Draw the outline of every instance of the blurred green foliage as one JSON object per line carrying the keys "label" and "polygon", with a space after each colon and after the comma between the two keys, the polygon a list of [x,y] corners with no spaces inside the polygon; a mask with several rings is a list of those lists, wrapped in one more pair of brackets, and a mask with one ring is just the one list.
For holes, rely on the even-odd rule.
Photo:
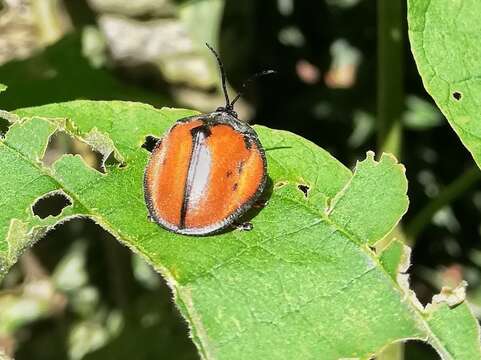
{"label": "blurred green foliage", "polygon": [[15,60],[0,66],[0,79],[14,90],[6,92],[2,97],[2,109],[11,110],[26,106],[86,98],[100,100],[107,100],[122,99],[136,101],[145,101],[159,106],[173,102],[168,95],[156,94],[152,91],[145,90],[140,87],[123,82],[116,77],[112,72],[105,68],[96,68],[92,66],[88,58],[82,54],[82,45],[80,33],[67,34],[62,39],[29,58],[22,60]]}

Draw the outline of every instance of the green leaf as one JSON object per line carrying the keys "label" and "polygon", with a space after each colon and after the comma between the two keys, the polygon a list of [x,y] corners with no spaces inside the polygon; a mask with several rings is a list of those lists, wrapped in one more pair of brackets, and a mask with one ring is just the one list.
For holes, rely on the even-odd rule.
{"label": "green leaf", "polygon": [[392,278],[396,280],[399,273],[402,273],[406,271],[409,265],[409,261],[410,249],[406,246],[399,240],[393,240],[382,252],[380,256],[380,261],[382,265]]}
{"label": "green leaf", "polygon": [[[149,154],[141,147],[147,135],[160,136],[175,120],[194,113],[186,110],[160,109],[135,103],[77,101],[20,110],[5,139],[0,142],[0,192],[4,211],[0,212],[0,258],[4,272],[15,262],[21,251],[58,223],[76,216],[88,216],[151,263],[167,280],[173,291],[176,303],[191,327],[191,335],[204,359],[308,359],[367,358],[391,343],[408,339],[428,340],[445,359],[480,358],[478,325],[465,302],[462,291],[446,289],[429,308],[423,309],[409,288],[406,271],[409,262],[407,249],[394,241],[380,255],[371,249],[393,229],[407,208],[407,184],[403,167],[390,155],[385,154],[376,162],[372,153],[356,165],[354,175],[325,151],[304,139],[287,132],[255,127],[267,153],[271,187],[268,202],[251,220],[254,227],[252,231],[233,230],[224,234],[203,238],[182,236],[167,232],[148,220],[142,192],[142,176]],[[90,144],[106,156],[111,152],[124,166],[108,165],[105,174],[90,168],[79,155],[64,155],[48,168],[40,160],[51,135],[59,129]],[[62,190],[72,201],[58,216],[41,219],[33,215],[31,207],[37,198]],[[456,335],[450,335],[452,323],[456,324]]]}
{"label": "green leaf", "polygon": [[413,54],[426,89],[433,98],[479,166],[481,165],[481,142],[480,107],[479,94],[481,90],[481,48],[479,44],[481,40],[481,23],[479,19],[481,12],[481,2],[474,0],[453,1],[449,0],[408,0],[408,9],[409,35]]}
{"label": "green leaf", "polygon": [[[433,340],[433,345],[439,352],[443,359],[449,359],[452,354],[456,354],[455,359],[480,359],[479,340],[480,334],[478,328],[472,326],[473,315],[466,303],[450,306],[444,301],[437,305],[435,309],[429,309],[429,314],[427,318],[427,324],[436,334],[437,338]],[[435,341],[438,346],[434,345]]]}
{"label": "green leaf", "polygon": [[408,208],[407,184],[404,174],[404,167],[396,165],[396,160],[393,156],[384,154],[378,164],[374,160],[374,153],[368,152],[366,161],[359,163],[355,173],[346,187],[334,197],[330,218],[348,232],[360,243],[369,243],[371,246],[391,231]]}

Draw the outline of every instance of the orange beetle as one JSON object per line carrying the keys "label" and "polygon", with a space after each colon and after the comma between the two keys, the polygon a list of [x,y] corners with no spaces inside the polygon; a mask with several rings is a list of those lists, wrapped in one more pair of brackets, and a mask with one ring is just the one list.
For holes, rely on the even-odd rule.
{"label": "orange beetle", "polygon": [[[247,211],[258,199],[265,189],[267,177],[267,167],[265,153],[256,133],[248,124],[238,119],[233,107],[241,95],[240,93],[231,103],[226,90],[224,70],[219,55],[207,44],[217,58],[221,72],[226,105],[211,113],[179,119],[156,144],[146,167],[144,177],[144,191],[145,199],[151,218],[161,226],[175,233],[190,235],[206,235],[218,232],[226,228]],[[274,73],[270,70],[254,75],[243,86],[257,76]]]}

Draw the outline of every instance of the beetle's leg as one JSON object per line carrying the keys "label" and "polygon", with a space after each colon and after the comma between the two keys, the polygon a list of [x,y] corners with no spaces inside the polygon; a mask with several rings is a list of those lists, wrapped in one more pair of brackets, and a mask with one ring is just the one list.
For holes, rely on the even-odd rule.
{"label": "beetle's leg", "polygon": [[235,224],[234,223],[234,227],[237,229],[241,231],[249,231],[253,229],[253,224],[249,222],[243,222],[245,223]]}
{"label": "beetle's leg", "polygon": [[149,135],[145,137],[145,139],[144,143],[140,146],[150,152],[152,152],[155,147],[161,144],[162,140],[162,139]]}
{"label": "beetle's leg", "polygon": [[259,199],[251,206],[254,208],[260,209],[258,208],[263,208],[268,205],[269,200],[263,199]]}

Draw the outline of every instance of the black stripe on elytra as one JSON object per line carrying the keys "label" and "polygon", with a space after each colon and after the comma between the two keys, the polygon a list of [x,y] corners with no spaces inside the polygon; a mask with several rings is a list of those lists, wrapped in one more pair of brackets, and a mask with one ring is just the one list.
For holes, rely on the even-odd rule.
{"label": "black stripe on elytra", "polygon": [[199,133],[203,133],[205,138],[210,137],[211,133],[210,127],[204,124],[190,130],[192,138],[193,143],[189,161],[187,176],[184,186],[184,190],[183,201],[180,213],[180,219],[179,228],[181,229],[185,228],[185,221],[189,200],[189,196],[191,191],[193,179],[192,180],[191,168],[193,157],[197,150],[198,144],[197,138]]}

